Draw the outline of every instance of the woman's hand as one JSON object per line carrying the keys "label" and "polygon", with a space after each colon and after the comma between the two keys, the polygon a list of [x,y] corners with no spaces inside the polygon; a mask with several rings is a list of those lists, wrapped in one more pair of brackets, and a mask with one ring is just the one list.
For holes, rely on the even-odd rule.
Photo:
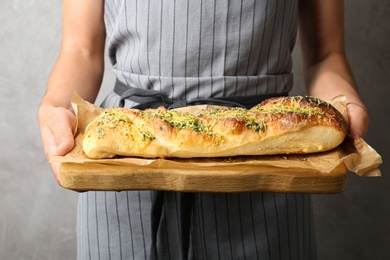
{"label": "woman's hand", "polygon": [[49,162],[52,170],[59,184],[60,178],[60,163],[50,162],[50,159],[54,156],[62,156],[69,152],[74,146],[74,132],[76,123],[76,119],[74,114],[69,110],[65,108],[61,107],[55,107],[51,105],[47,104],[42,104],[39,109],[38,114],[39,123],[41,134],[42,142],[46,158]]}
{"label": "woman's hand", "polygon": [[365,105],[359,102],[347,102],[347,112],[349,127],[349,133],[353,138],[357,139],[364,138],[368,130],[369,122],[369,114],[367,109]]}

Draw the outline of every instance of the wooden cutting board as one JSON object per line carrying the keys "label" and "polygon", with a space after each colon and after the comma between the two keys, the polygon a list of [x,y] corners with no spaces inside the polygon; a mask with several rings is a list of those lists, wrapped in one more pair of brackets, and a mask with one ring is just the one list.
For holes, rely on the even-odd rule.
{"label": "wooden cutting board", "polygon": [[338,193],[345,190],[348,172],[344,164],[340,164],[327,174],[314,169],[282,168],[269,166],[247,165],[202,166],[201,164],[180,169],[167,167],[145,166],[134,166],[91,162],[93,163],[62,163],[60,184],[65,188],[77,191],[102,190],[118,191],[125,190],[164,190],[188,192],[283,192],[310,193]]}

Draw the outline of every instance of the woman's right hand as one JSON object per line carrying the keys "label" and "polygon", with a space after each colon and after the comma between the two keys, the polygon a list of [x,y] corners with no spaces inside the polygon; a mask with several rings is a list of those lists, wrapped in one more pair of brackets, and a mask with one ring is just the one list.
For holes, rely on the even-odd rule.
{"label": "woman's right hand", "polygon": [[38,117],[43,147],[47,159],[58,183],[60,180],[60,163],[50,162],[50,159],[54,156],[62,156],[69,152],[74,146],[74,132],[76,124],[76,119],[74,113],[68,109],[63,107],[58,107],[48,104],[42,103],[38,111]]}

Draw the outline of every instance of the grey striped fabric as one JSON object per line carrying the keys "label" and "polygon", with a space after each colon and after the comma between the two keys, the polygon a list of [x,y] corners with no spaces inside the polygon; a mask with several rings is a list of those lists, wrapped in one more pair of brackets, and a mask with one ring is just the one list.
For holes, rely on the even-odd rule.
{"label": "grey striped fabric", "polygon": [[[295,41],[297,21],[297,0],[245,0],[239,1],[215,0],[105,0],[105,19],[109,41],[109,54],[116,78],[130,86],[162,91],[174,99],[253,95],[266,93],[273,94],[287,92],[292,88],[291,53]],[[78,259],[283,259],[316,259],[313,219],[309,194],[259,193],[188,193],[153,191],[133,191],[111,192],[82,192],[79,197],[78,220]],[[101,105],[107,107],[119,104],[119,96],[112,91]],[[125,107],[132,107],[136,103],[126,100]]]}
{"label": "grey striped fabric", "polygon": [[275,0],[271,1],[247,0],[237,1],[217,0],[177,1],[143,0],[108,0],[105,6],[105,18],[109,42],[109,55],[114,67],[114,72],[119,80],[131,86],[156,89],[168,94],[173,98],[181,98],[185,97],[200,98],[223,96],[238,96],[259,94],[288,92],[292,88],[291,59],[291,51],[295,42],[297,26],[297,0]]}
{"label": "grey striped fabric", "polygon": [[156,247],[157,254],[153,256],[151,224],[151,214],[153,191],[130,191],[126,192],[89,192],[80,194],[78,217],[78,259],[284,259],[315,259],[315,251],[313,223],[309,196],[300,194],[258,193],[196,193],[193,199],[191,216],[188,220],[191,227],[188,254],[184,255],[180,250],[183,231],[180,227],[180,210],[178,206],[183,193],[165,192],[163,212],[159,225]]}

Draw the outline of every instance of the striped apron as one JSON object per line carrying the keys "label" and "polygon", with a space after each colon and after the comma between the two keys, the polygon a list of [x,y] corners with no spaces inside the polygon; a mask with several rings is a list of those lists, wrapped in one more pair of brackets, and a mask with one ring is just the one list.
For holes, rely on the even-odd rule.
{"label": "striped apron", "polygon": [[[104,100],[102,107],[117,106],[146,108],[161,105],[174,107],[207,102],[228,105],[249,107],[271,96],[284,95],[292,88],[291,53],[294,45],[296,33],[297,0],[245,0],[239,1],[217,0],[137,0],[105,0],[105,21],[109,39],[108,52],[117,81],[115,88]],[[190,193],[167,191],[125,191],[119,192],[102,191],[81,193],[79,197],[77,235],[78,259],[316,259],[312,211],[309,194],[259,193]]]}

